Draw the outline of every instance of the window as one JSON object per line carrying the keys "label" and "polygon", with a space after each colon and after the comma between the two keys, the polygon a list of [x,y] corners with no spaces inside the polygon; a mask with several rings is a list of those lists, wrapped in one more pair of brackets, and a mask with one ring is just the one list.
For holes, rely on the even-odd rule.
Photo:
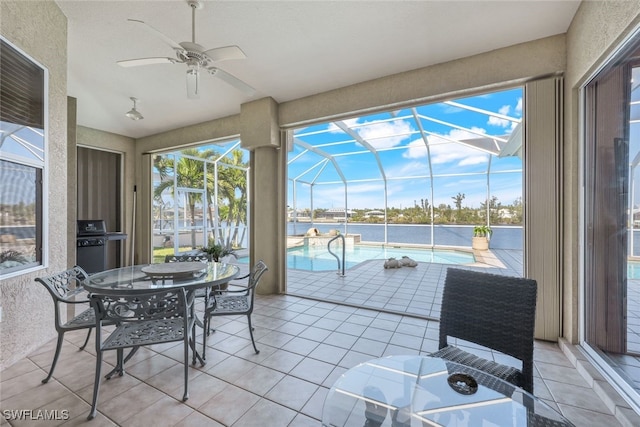
{"label": "window", "polygon": [[154,262],[162,262],[166,254],[175,254],[196,250],[214,241],[236,249],[248,248],[248,152],[240,148],[240,140],[230,140],[168,153],[155,155],[153,163],[153,199],[152,206]]}
{"label": "window", "polygon": [[640,374],[636,368],[640,362],[640,325],[638,321],[640,306],[637,296],[640,285],[639,263],[640,247],[639,217],[640,181],[640,85],[640,38],[637,34],[618,53],[584,88],[585,135],[584,168],[584,219],[585,223],[584,272],[584,345],[605,368],[615,382],[636,404],[640,403]]}
{"label": "window", "polygon": [[0,251],[0,277],[5,277],[43,264],[43,181],[45,165],[46,130],[46,111],[47,71],[20,52],[4,39],[0,38]]}

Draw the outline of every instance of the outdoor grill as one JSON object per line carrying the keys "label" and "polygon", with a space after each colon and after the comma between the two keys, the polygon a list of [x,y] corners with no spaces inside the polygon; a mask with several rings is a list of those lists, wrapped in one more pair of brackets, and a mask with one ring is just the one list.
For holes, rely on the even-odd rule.
{"label": "outdoor grill", "polygon": [[107,242],[111,240],[121,240],[126,239],[127,235],[122,233],[114,232],[110,233],[106,231],[106,224],[104,220],[77,220],[77,245],[76,264],[81,267],[89,274],[107,270]]}

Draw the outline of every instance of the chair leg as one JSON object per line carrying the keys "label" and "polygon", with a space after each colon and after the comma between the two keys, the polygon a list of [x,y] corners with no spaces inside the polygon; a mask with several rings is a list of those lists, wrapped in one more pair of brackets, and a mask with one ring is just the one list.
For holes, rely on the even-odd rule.
{"label": "chair leg", "polygon": [[53,360],[48,376],[44,379],[43,378],[42,383],[47,383],[50,379],[51,378],[57,363],[60,353],[63,341],[64,332],[59,332],[58,335],[56,348]]}
{"label": "chair leg", "polygon": [[91,335],[92,328],[89,328],[88,331],[87,336],[84,343],[79,349],[79,351],[85,350],[84,349],[88,342]]}
{"label": "chair leg", "polygon": [[253,346],[256,354],[259,354],[259,351],[256,346],[253,334],[253,329],[251,322],[251,316],[249,315],[246,317],[248,318],[248,322],[249,330]]}
{"label": "chair leg", "polygon": [[208,338],[209,332],[210,319],[205,310],[203,322],[204,327],[203,328],[203,334],[202,355],[202,359],[206,361],[207,336]]}
{"label": "chair leg", "polygon": [[122,348],[118,348],[117,350],[116,348],[116,365],[113,370],[111,370],[106,376],[105,374],[105,379],[110,380],[114,374],[118,373],[119,377],[124,375],[124,366],[125,360],[123,356],[124,353]]}
{"label": "chair leg", "polygon": [[[188,363],[189,357],[189,346],[190,348],[188,334],[185,334],[185,338],[183,346],[184,346],[184,390],[183,401],[187,401],[189,397],[188,384],[188,379],[189,367]],[[195,336],[194,338],[194,365],[195,363]]]}
{"label": "chair leg", "polygon": [[103,357],[102,351],[98,351],[96,357],[96,364],[94,384],[93,398],[90,413],[87,418],[89,420],[95,418],[97,410],[97,405],[99,390],[101,379],[101,375],[102,355]]}

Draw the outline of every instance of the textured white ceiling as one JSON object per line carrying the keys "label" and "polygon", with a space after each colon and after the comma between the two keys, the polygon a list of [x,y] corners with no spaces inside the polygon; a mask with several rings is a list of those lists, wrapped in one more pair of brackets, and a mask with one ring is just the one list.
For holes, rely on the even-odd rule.
{"label": "textured white ceiling", "polygon": [[[176,42],[191,41],[191,9],[184,0],[146,1],[78,1],[56,0],[68,20],[68,94],[78,100],[78,124],[137,138],[184,126],[238,113],[242,103],[267,96],[282,102],[385,76],[566,32],[580,2],[576,0],[436,1],[204,1],[204,8],[196,12],[196,41],[207,49],[234,44],[240,46],[248,59],[219,62],[217,66],[252,85],[258,91],[250,97],[216,78],[205,74],[201,78],[203,93],[200,99],[194,100],[186,98],[185,64],[167,64],[128,68],[119,67],[115,61],[134,58],[159,56],[174,57],[171,47],[127,19],[143,20]],[[131,96],[139,98],[138,109],[146,118],[134,122],[123,115],[132,107]]]}

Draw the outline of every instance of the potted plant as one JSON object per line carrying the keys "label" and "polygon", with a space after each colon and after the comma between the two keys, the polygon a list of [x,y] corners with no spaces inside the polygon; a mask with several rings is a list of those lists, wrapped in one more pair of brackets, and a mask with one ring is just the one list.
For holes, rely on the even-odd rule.
{"label": "potted plant", "polygon": [[229,246],[226,246],[221,243],[217,242],[212,238],[210,238],[208,246],[202,247],[201,251],[210,255],[213,261],[218,262],[222,258],[228,255],[236,256],[234,249]]}
{"label": "potted plant", "polygon": [[477,250],[488,250],[490,237],[492,233],[492,229],[487,225],[480,226],[475,226],[473,230],[472,249]]}

